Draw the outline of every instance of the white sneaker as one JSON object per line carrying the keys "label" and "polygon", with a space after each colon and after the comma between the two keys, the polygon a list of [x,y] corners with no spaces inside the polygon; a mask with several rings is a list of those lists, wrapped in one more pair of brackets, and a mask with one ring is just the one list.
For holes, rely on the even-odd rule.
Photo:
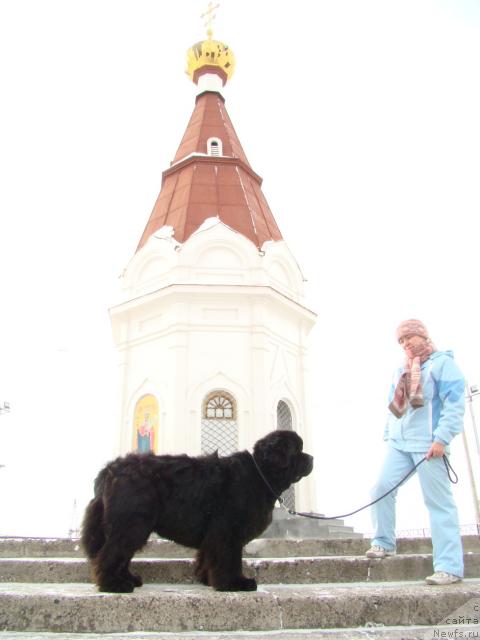
{"label": "white sneaker", "polygon": [[367,558],[384,558],[388,556],[392,556],[396,554],[396,549],[389,550],[377,545],[372,545],[370,549],[366,553]]}
{"label": "white sneaker", "polygon": [[463,581],[461,577],[445,572],[439,571],[430,576],[426,577],[427,584],[434,585],[447,585]]}

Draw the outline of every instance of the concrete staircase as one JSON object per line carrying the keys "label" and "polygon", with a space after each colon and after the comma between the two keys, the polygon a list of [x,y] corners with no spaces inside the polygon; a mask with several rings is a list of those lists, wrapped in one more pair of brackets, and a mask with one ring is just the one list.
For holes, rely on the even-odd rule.
{"label": "concrete staircase", "polygon": [[290,515],[285,509],[277,507],[273,512],[273,518],[270,525],[261,536],[263,538],[293,538],[297,539],[314,538],[318,539],[333,538],[353,538],[357,537],[362,538],[362,534],[355,533],[352,527],[345,525],[343,520],[339,519],[332,519],[324,520],[305,518]]}
{"label": "concrete staircase", "polygon": [[258,580],[259,591],[248,593],[219,593],[193,582],[192,551],[166,541],[153,539],[134,560],[135,568],[143,577],[145,585],[131,594],[99,594],[89,579],[89,569],[76,540],[44,539],[0,539],[0,636],[1,640],[26,638],[37,639],[89,637],[144,639],[162,638],[249,639],[289,640],[331,638],[403,638],[456,637],[438,634],[455,631],[451,625],[438,626],[460,609],[464,620],[470,619],[471,637],[480,637],[480,540],[478,536],[465,536],[464,541],[466,579],[461,583],[445,587],[428,587],[422,579],[432,572],[430,539],[405,539],[399,541],[397,556],[381,560],[369,560],[364,555],[370,541],[360,538],[328,539],[257,539],[245,549],[245,572]]}

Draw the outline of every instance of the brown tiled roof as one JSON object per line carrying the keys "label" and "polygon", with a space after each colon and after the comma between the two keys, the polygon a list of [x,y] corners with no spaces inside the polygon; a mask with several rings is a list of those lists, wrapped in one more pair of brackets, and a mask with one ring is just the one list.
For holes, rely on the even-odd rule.
{"label": "brown tiled roof", "polygon": [[[166,224],[173,227],[175,240],[183,243],[208,217],[217,217],[228,226],[246,236],[259,248],[268,240],[281,240],[282,236],[261,190],[262,180],[251,168],[227,113],[222,96],[215,92],[205,92],[197,97],[195,108],[172,164],[163,174],[162,187],[137,249],[141,248],[152,234]],[[207,140],[212,137],[222,140],[222,157],[207,155]]]}

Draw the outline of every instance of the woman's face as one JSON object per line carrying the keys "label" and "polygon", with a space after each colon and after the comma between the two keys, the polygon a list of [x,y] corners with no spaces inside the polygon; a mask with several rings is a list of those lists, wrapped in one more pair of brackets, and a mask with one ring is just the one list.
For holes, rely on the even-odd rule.
{"label": "woman's face", "polygon": [[406,353],[410,357],[415,357],[419,351],[423,350],[427,342],[427,339],[421,336],[414,334],[408,334],[400,338],[399,342],[402,347]]}

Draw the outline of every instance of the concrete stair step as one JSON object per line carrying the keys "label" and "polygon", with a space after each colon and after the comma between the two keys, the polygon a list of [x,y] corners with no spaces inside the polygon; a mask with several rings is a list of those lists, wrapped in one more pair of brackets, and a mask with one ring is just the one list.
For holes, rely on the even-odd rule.
{"label": "concrete stair step", "polygon": [[[428,587],[422,579],[432,571],[431,541],[427,538],[398,540],[398,555],[382,560],[369,560],[364,555],[371,542],[366,539],[260,539],[252,541],[245,549],[245,573],[258,578],[259,590],[253,593],[219,593],[193,582],[193,551],[164,540],[152,539],[134,560],[135,568],[144,578],[145,586],[130,594],[100,594],[90,580],[88,563],[83,557],[77,540],[55,539],[0,539],[0,640],[51,640],[55,638],[77,640],[101,638],[105,640],[190,640],[197,637],[206,640],[302,640],[385,638],[407,640],[451,637],[452,626],[438,626],[442,620],[463,605],[475,603],[477,615],[480,608],[480,540],[478,536],[463,536],[467,580],[447,587]],[[461,626],[464,635],[471,628]],[[471,633],[479,633],[477,624]]]}
{"label": "concrete stair step", "polygon": [[478,625],[471,624],[454,627],[450,625],[394,626],[386,627],[372,624],[368,626],[343,629],[305,630],[295,630],[248,632],[243,631],[215,632],[179,632],[173,633],[142,632],[87,634],[77,633],[30,632],[26,631],[18,632],[12,631],[0,632],[0,640],[366,640],[370,639],[405,640],[434,640],[438,638],[453,638],[457,627],[457,637],[461,637],[458,632],[463,631],[463,638],[477,638],[479,633]]}
{"label": "concrete stair step", "polygon": [[[370,540],[365,538],[327,539],[265,539],[255,539],[245,547],[244,557],[281,557],[303,557],[318,556],[363,555],[370,545]],[[17,538],[0,538],[0,557],[83,557],[78,540],[73,539]],[[194,552],[189,549],[168,541],[159,539],[151,539],[138,555],[146,557],[185,558],[192,557]],[[427,538],[406,538],[397,540],[397,550],[398,554],[409,553],[431,553],[431,540]],[[480,552],[480,536],[474,535],[462,536],[465,552]]]}
{"label": "concrete stair step", "polygon": [[0,585],[0,631],[47,631],[59,633],[120,633],[152,631],[159,632],[177,632],[198,631],[223,632],[239,630],[256,631],[299,629],[355,628],[378,624],[393,626],[406,625],[436,625],[461,607],[480,602],[480,579],[466,581],[445,587],[430,587],[423,583],[375,583],[324,585],[264,585],[255,593],[220,593],[199,585],[147,585],[131,594],[99,594],[91,584],[29,584],[13,583]]}
{"label": "concrete stair step", "polygon": [[[333,556],[297,558],[248,559],[244,561],[244,569],[247,576],[256,578],[259,584],[303,584],[370,581],[415,580],[422,579],[433,572],[431,554],[405,554],[378,560],[369,559],[364,556]],[[69,583],[90,582],[90,569],[87,561],[81,558],[1,558],[0,563],[0,582],[47,583]],[[144,583],[194,584],[193,559],[166,559],[142,558],[132,560],[132,570],[143,578]],[[466,577],[480,577],[480,553],[469,552],[464,555]]]}
{"label": "concrete stair step", "polygon": [[362,534],[355,533],[353,527],[346,526],[343,520],[339,519],[320,520],[290,515],[282,510],[275,510],[273,520],[271,524],[261,536],[263,538],[280,538],[284,539],[293,538],[300,538],[304,539],[313,538],[320,538],[324,539],[331,538],[363,538]]}

